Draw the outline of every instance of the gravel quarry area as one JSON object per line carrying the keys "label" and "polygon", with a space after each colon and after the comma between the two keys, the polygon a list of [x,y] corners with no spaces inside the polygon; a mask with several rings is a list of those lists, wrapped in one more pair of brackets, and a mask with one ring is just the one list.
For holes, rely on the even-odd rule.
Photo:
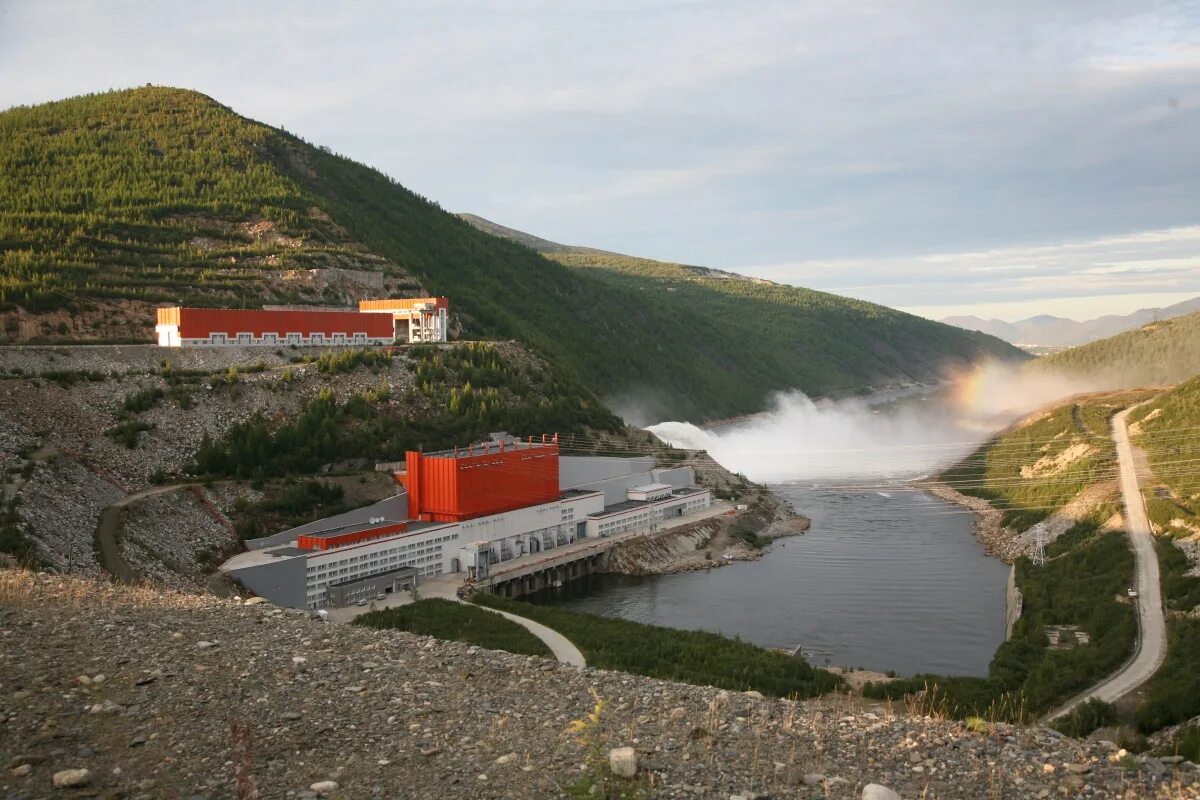
{"label": "gravel quarry area", "polygon": [[97,580],[0,570],[0,796],[9,797],[518,798],[559,797],[597,768],[584,768],[586,748],[567,728],[605,701],[592,742],[599,753],[632,747],[640,796],[675,798],[825,798],[894,797],[866,785],[880,783],[904,798],[1200,798],[1200,773],[1191,765],[1125,754],[1110,744],[1073,741],[1041,729],[991,725],[972,730],[960,723],[863,709],[855,699],[841,697],[795,702],[560,664],[402,633],[326,623],[266,604],[115,585]]}

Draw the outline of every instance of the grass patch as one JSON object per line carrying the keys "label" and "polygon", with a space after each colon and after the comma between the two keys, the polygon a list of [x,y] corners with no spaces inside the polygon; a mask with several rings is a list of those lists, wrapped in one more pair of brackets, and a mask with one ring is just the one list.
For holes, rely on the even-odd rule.
{"label": "grass patch", "polygon": [[1200,429],[1200,377],[1181,384],[1135,412],[1140,431],[1134,442],[1145,450],[1152,469],[1162,484],[1145,493],[1147,513],[1156,532],[1172,536],[1186,537],[1200,527],[1200,471],[1188,467],[1200,456],[1200,436],[1193,434]]}
{"label": "grass patch", "polygon": [[205,436],[194,457],[193,474],[242,478],[313,474],[325,465],[344,459],[391,460],[408,450],[438,450],[485,439],[491,431],[506,430],[518,435],[566,434],[620,430],[621,422],[590,392],[549,369],[532,364],[510,364],[491,344],[464,344],[445,348],[415,347],[408,352],[416,385],[394,404],[387,384],[341,399],[328,387],[306,403],[299,413],[282,419],[261,415],[233,425],[219,441]]}
{"label": "grass patch", "polygon": [[964,493],[984,499],[1003,512],[1003,525],[1025,529],[1048,517],[1090,485],[1112,477],[1117,468],[1115,448],[1110,437],[1109,418],[1132,401],[1130,396],[1122,394],[1090,398],[1080,403],[1060,406],[1031,424],[997,435],[960,463],[941,474],[941,479]]}
{"label": "grass patch", "polygon": [[1118,716],[1116,708],[1111,704],[1094,698],[1078,706],[1067,716],[1055,721],[1051,727],[1069,736],[1081,738],[1102,727],[1114,725],[1118,722]]}
{"label": "grass patch", "polygon": [[1174,619],[1168,625],[1168,650],[1166,659],[1152,680],[1142,703],[1136,711],[1135,718],[1139,730],[1148,734],[1167,726],[1184,722],[1200,714],[1200,674],[1195,667],[1200,661],[1200,619]]}
{"label": "grass patch", "polygon": [[126,414],[136,414],[151,410],[161,401],[165,394],[162,389],[154,387],[138,391],[127,393],[122,406],[122,412]]}
{"label": "grass patch", "polygon": [[368,612],[356,618],[353,624],[382,629],[397,629],[438,638],[463,642],[494,650],[503,650],[517,654],[549,657],[553,654],[542,641],[521,626],[499,615],[477,607],[441,599],[425,599],[404,606]]}
{"label": "grass patch", "polygon": [[575,612],[549,606],[541,606],[478,593],[471,599],[479,604],[524,616],[544,624],[565,636],[584,654],[589,666],[700,685],[709,685],[737,691],[757,690],[765,695],[784,697],[814,697],[843,686],[840,678],[824,670],[811,667],[801,659],[712,633],[700,631],[685,631]]}

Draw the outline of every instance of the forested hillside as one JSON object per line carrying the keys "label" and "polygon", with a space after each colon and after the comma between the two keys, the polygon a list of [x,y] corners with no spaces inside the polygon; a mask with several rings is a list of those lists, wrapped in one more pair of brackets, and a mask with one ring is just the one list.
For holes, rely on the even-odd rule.
{"label": "forested hillside", "polygon": [[[610,293],[635,296],[678,320],[679,347],[694,349],[699,345],[727,375],[727,391],[743,396],[749,403],[761,388],[799,387],[812,394],[851,392],[864,384],[926,380],[937,374],[937,364],[969,362],[981,354],[1017,359],[1026,355],[991,337],[938,324],[878,305],[720,270],[634,257],[592,248],[560,244],[468,214],[460,215],[474,226],[537,250],[545,257],[566,266],[583,279],[596,281]],[[645,391],[642,398],[653,402],[659,398]],[[691,336],[703,329],[703,344]]]}
{"label": "forested hillside", "polygon": [[1200,376],[1161,394],[1152,402],[1136,410],[1131,416],[1133,441],[1146,452],[1153,476],[1153,484],[1146,497],[1147,512],[1157,532],[1179,538],[1200,537],[1200,414]]}
{"label": "forested hillside", "polygon": [[1127,387],[1170,384],[1186,380],[1200,373],[1200,311],[1187,315],[1154,323],[1135,330],[1043,357],[1030,365],[1032,369],[1061,372],[1068,375],[1098,379],[1111,386]]}
{"label": "forested hillside", "polygon": [[814,394],[856,391],[883,384],[937,378],[948,362],[962,363],[986,355],[1017,357],[1004,343],[880,307],[806,290],[767,291],[742,281],[740,295],[706,279],[572,268],[545,259],[525,246],[487,235],[376,171],[237,114],[195,91],[148,87],[7,110],[0,115],[0,303],[7,341],[150,339],[153,304],[254,305],[266,302],[344,302],[364,293],[361,288],[339,289],[314,280],[310,268],[334,268],[383,273],[387,293],[429,292],[449,296],[465,337],[517,339],[611,399],[631,398],[652,406],[656,415],[705,419],[759,410],[772,390],[798,388]]}

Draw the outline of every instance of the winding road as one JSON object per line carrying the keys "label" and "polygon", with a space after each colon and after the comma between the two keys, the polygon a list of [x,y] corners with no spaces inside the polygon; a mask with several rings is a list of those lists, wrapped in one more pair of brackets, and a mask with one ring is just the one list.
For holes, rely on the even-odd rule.
{"label": "winding road", "polygon": [[1068,713],[1078,705],[1090,699],[1112,702],[1139,687],[1153,676],[1165,659],[1167,642],[1166,626],[1162,603],[1158,561],[1151,530],[1145,509],[1127,426],[1128,415],[1139,406],[1133,406],[1115,415],[1112,420],[1112,431],[1119,461],[1121,490],[1125,511],[1126,527],[1135,557],[1135,587],[1137,591],[1138,639],[1133,655],[1118,671],[1044,718],[1050,720]]}
{"label": "winding road", "polygon": [[104,508],[99,516],[95,537],[102,568],[122,583],[131,584],[138,582],[138,575],[120,553],[119,538],[122,516],[125,508],[132,503],[148,497],[187,488],[188,484],[174,484],[163,486],[156,486],[126,495],[112,504]]}

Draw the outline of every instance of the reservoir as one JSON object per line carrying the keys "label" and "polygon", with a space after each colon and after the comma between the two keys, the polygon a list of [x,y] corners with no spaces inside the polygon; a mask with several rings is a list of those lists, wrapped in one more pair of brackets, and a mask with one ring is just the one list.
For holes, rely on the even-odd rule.
{"label": "reservoir", "polygon": [[908,675],[920,672],[984,676],[994,651],[1004,639],[1007,565],[986,555],[972,533],[972,516],[961,508],[898,483],[894,487],[846,484],[825,488],[807,481],[771,485],[800,513],[813,519],[811,530],[803,536],[778,540],[761,559],[704,571],[645,577],[599,575],[531,599],[581,611],[683,629],[705,629],[769,647],[790,649],[800,646],[812,665],[848,666]]}

